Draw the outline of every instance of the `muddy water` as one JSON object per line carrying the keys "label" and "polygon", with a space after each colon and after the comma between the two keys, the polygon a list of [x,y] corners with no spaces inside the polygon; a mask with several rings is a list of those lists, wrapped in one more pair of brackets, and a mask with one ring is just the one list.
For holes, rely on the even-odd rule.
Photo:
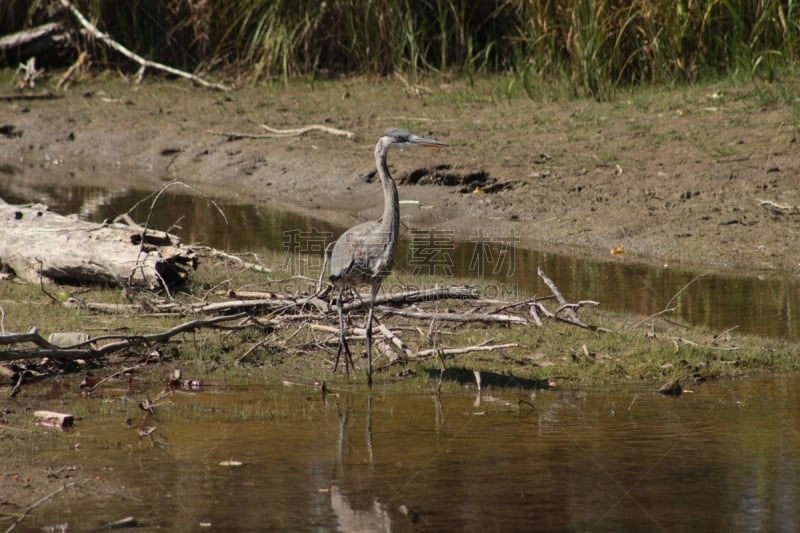
{"label": "muddy water", "polygon": [[[536,390],[441,396],[338,391],[324,396],[313,385],[287,386],[274,383],[235,389],[174,393],[147,423],[157,427],[151,437],[141,438],[121,421],[128,415],[141,422],[141,411],[107,389],[104,398],[83,398],[71,393],[41,401],[59,401],[62,409],[83,413],[73,430],[45,440],[33,453],[55,469],[75,464],[72,480],[96,487],[85,496],[104,500],[101,505],[52,502],[34,512],[36,527],[67,521],[74,532],[132,515],[148,530],[173,531],[407,531],[524,531],[583,530],[612,531],[798,531],[800,522],[800,377],[771,377],[702,385],[678,398],[663,397],[650,390],[580,391]],[[39,391],[31,385],[25,391],[34,402]]]}
{"label": "muddy water", "polygon": [[[705,325],[718,332],[735,327],[741,332],[800,340],[800,315],[794,307],[800,299],[800,282],[796,278],[764,279],[693,273],[670,267],[653,268],[618,260],[601,262],[516,248],[519,235],[483,235],[478,228],[468,242],[455,241],[454,232],[406,231],[396,259],[396,270],[407,273],[435,274],[445,280],[452,275],[488,279],[497,283],[487,288],[485,296],[509,300],[521,299],[523,294],[548,295],[550,291],[536,274],[540,266],[556,283],[569,300],[591,299],[599,301],[605,309],[626,310],[645,317],[673,306],[677,315],[693,323]],[[225,216],[207,200],[195,195],[167,194],[161,198],[149,222],[151,227],[170,230],[182,236],[185,242],[208,245],[234,252],[267,248],[285,252],[287,259],[284,266],[293,273],[317,277],[325,244],[340,234],[342,230],[314,219],[285,212],[257,208],[251,205],[219,205]],[[128,189],[111,190],[87,187],[40,188],[37,200],[43,201],[59,212],[76,213],[87,219],[102,220],[127,212],[138,203],[131,215],[138,221],[146,221],[152,202],[148,192]],[[0,196],[11,202],[29,202],[32,198],[19,198],[0,184]],[[300,262],[292,260],[300,253],[314,260]],[[391,278],[384,286],[392,291]],[[417,209],[411,205],[402,209]]]}

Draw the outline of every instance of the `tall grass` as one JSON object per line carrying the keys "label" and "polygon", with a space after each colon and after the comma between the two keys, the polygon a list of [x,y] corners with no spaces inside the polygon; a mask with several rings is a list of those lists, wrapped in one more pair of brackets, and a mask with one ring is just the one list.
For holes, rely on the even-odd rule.
{"label": "tall grass", "polygon": [[[187,68],[225,67],[254,80],[277,76],[287,78],[300,75],[335,76],[339,74],[444,71],[471,76],[479,73],[506,72],[515,73],[531,93],[540,79],[566,79],[576,93],[602,98],[622,84],[665,83],[730,74],[771,77],[781,69],[794,67],[800,51],[800,12],[797,0],[484,0],[237,0],[75,0],[76,4],[114,38],[152,58]],[[37,5],[40,19],[44,17],[45,2],[9,0],[2,20],[13,14],[14,25],[33,25]]]}

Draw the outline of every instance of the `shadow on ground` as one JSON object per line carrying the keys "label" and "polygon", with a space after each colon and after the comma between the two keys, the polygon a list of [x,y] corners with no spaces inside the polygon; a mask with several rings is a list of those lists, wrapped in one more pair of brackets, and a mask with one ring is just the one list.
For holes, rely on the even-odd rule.
{"label": "shadow on ground", "polygon": [[[481,388],[491,387],[496,388],[515,388],[527,390],[546,389],[550,388],[548,380],[539,380],[517,377],[512,375],[500,374],[493,372],[480,372]],[[472,369],[450,367],[445,369],[444,373],[437,369],[427,369],[426,371],[432,379],[440,379],[441,376],[442,381],[450,381],[465,385],[476,385],[476,378],[475,373]]]}

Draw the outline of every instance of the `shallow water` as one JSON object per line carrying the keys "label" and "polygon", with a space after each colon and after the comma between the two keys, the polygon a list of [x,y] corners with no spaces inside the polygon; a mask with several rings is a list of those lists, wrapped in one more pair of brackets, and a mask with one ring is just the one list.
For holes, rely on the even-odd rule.
{"label": "shallow water", "polygon": [[[670,267],[656,268],[628,262],[621,259],[602,262],[517,248],[518,235],[483,235],[478,228],[468,241],[456,241],[455,232],[405,231],[394,266],[399,272],[433,274],[445,281],[451,276],[484,278],[497,283],[488,287],[484,296],[512,301],[522,299],[526,294],[549,295],[550,291],[536,274],[540,266],[570,301],[587,299],[599,301],[604,309],[624,310],[646,317],[673,306],[676,316],[719,332],[734,327],[739,332],[798,340],[800,336],[800,316],[795,307],[800,298],[800,280],[793,278],[765,278],[727,276],[690,272]],[[198,195],[169,193],[161,197],[149,221],[149,227],[169,230],[181,236],[187,243],[208,245],[232,252],[266,249],[286,252],[284,269],[317,279],[325,245],[341,233],[342,229],[309,217],[247,205],[214,205]],[[61,213],[79,213],[83,218],[100,221],[130,211],[136,221],[145,222],[153,202],[150,191],[127,189],[108,191],[97,187],[41,187],[36,198]],[[16,197],[6,184],[0,183],[0,196],[10,202],[29,202],[35,199]],[[407,287],[394,287],[390,277],[384,284],[384,290],[402,290]],[[414,205],[402,209],[418,209]]]}
{"label": "shallow water", "polygon": [[[338,391],[323,397],[318,387],[274,384],[173,394],[148,423],[159,427],[151,438],[141,439],[123,424],[119,398],[107,389],[104,398],[81,398],[70,392],[61,397],[62,407],[84,413],[72,431],[59,434],[34,452],[55,468],[72,463],[80,467],[72,479],[91,477],[109,495],[102,506],[49,504],[37,510],[28,526],[70,522],[70,531],[81,531],[132,514],[146,530],[175,531],[309,531],[544,531],[567,530],[626,531],[798,531],[800,522],[800,378],[778,376],[700,385],[678,398],[664,397],[649,389],[485,391],[481,399],[471,394],[419,395]],[[30,385],[25,392],[33,402],[42,391]],[[142,414],[133,407],[130,413],[139,420]]]}

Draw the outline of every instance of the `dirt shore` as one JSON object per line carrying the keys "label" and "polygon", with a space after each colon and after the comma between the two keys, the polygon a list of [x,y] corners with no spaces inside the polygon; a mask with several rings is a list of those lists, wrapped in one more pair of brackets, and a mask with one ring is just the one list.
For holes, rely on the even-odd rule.
{"label": "dirt shore", "polygon": [[[449,230],[468,238],[480,228],[502,238],[517,238],[523,246],[622,261],[609,250],[624,246],[624,259],[710,270],[797,275],[800,270],[800,200],[798,142],[800,103],[798,88],[759,84],[706,86],[662,92],[644,91],[620,96],[614,102],[560,101],[537,102],[514,92],[508,79],[495,78],[474,84],[434,82],[411,90],[397,80],[358,80],[240,89],[226,94],[192,87],[183,82],[148,82],[138,87],[115,81],[74,85],[59,98],[46,100],[13,100],[0,103],[0,177],[34,196],[37,185],[58,183],[156,188],[173,178],[228,200],[276,205],[344,225],[381,215],[381,191],[372,178],[374,141],[383,130],[396,126],[449,143],[448,149],[395,152],[389,158],[402,198],[420,203],[402,205],[402,219],[408,228]],[[263,134],[262,124],[284,129],[319,124],[355,132],[354,140],[319,132],[288,138],[236,138],[228,133]]]}

